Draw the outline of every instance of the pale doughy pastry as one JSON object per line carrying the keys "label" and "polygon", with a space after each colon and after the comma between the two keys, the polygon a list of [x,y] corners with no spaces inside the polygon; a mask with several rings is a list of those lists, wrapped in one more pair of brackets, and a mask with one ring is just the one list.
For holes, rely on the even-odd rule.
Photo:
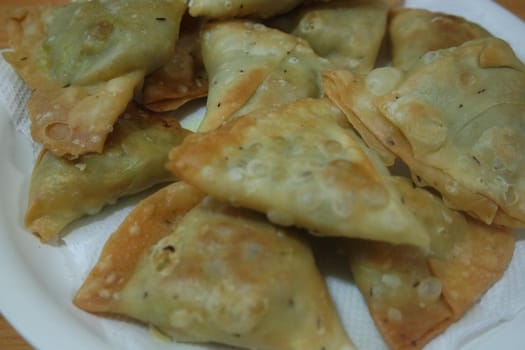
{"label": "pale doughy pastry", "polygon": [[114,203],[121,197],[142,191],[156,184],[174,179],[171,173],[166,170],[164,166],[168,158],[168,153],[170,149],[180,143],[189,132],[181,128],[175,119],[151,114],[130,105],[126,112],[117,122],[113,131],[109,137],[103,153],[87,154],[73,160],[62,159],[45,150],[40,155],[35,164],[31,178],[28,205],[25,216],[25,226],[46,242],[57,237],[69,223],[83,216],[97,213],[102,207]]}
{"label": "pale doughy pastry", "polygon": [[387,16],[389,9],[400,1],[384,0],[374,0],[370,1],[356,0],[340,0],[327,2],[316,2],[310,6],[305,6],[274,20],[268,24],[306,40],[317,54],[329,60],[339,69],[347,69],[358,72],[369,72],[374,66],[387,28]]}
{"label": "pale doughy pastry", "polygon": [[180,178],[217,198],[265,213],[272,222],[287,226],[293,225],[306,228],[316,235],[353,237],[424,246],[428,245],[428,236],[410,211],[402,204],[399,193],[391,184],[388,171],[375,154],[364,145],[352,130],[348,128],[341,111],[325,99],[305,99],[270,110],[262,110],[236,119],[211,132],[190,135],[182,144],[171,151],[168,167]]}
{"label": "pale doughy pastry", "polygon": [[479,25],[469,21],[462,17],[422,9],[402,8],[396,8],[391,11],[388,33],[390,39],[392,54],[392,64],[400,69],[407,70],[413,66],[426,52],[449,48],[460,45],[468,41],[491,36],[491,34]]}
{"label": "pale doughy pastry", "polygon": [[525,66],[518,60],[509,46],[501,39],[488,38],[471,41],[457,47],[428,53],[408,72],[388,67],[374,70],[366,78],[347,72],[331,72],[325,75],[325,88],[328,96],[352,118],[358,118],[362,128],[375,137],[376,141],[406,162],[418,184],[432,186],[440,192],[450,207],[467,212],[485,222],[520,227],[525,226],[525,180],[522,175],[525,167],[523,131],[525,127]]}
{"label": "pale doughy pastry", "polygon": [[356,283],[363,295],[376,325],[391,349],[420,349],[428,342],[442,332],[463,315],[503,274],[511,259],[514,248],[514,235],[510,230],[494,226],[488,226],[447,208],[439,198],[422,189],[414,188],[407,179],[398,178],[396,182],[406,204],[423,222],[431,236],[430,250],[426,252],[407,246],[395,246],[383,243],[352,240],[348,245],[350,264]]}
{"label": "pale doughy pastry", "polygon": [[258,23],[242,21],[213,22],[204,28],[202,36],[202,53],[204,62],[210,81],[206,113],[198,130],[203,131],[213,130],[229,119],[262,108],[267,108],[273,105],[289,103],[302,98],[323,96],[321,72],[334,68],[328,61],[315,54],[306,41],[275,29],[270,28]]}
{"label": "pale doughy pastry", "polygon": [[204,17],[218,19],[223,19],[237,17],[250,17],[267,18],[278,14],[287,12],[305,0],[281,0],[279,1],[271,0],[192,0],[189,3],[189,14],[196,17]]}
{"label": "pale doughy pastry", "polygon": [[94,268],[75,297],[74,303],[87,311],[125,315],[149,324],[179,342],[215,342],[249,349],[318,350],[347,350],[355,349],[342,327],[329,296],[325,283],[316,266],[309,247],[298,233],[271,225],[260,215],[240,209],[236,209],[208,198],[196,206],[195,199],[201,196],[197,190],[183,183],[175,183],[140,203],[110,238]]}
{"label": "pale doughy pastry", "polygon": [[187,5],[184,0],[151,2],[143,0],[124,1],[119,0],[114,2],[88,1],[71,3],[58,6],[46,6],[21,8],[12,15],[8,24],[12,51],[8,51],[3,54],[5,58],[34,92],[29,104],[29,112],[32,124],[31,131],[33,139],[57,155],[73,158],[89,152],[102,152],[104,142],[115,121],[133,97],[134,90],[140,86],[145,75],[163,65],[172,56],[179,29],[180,21]]}

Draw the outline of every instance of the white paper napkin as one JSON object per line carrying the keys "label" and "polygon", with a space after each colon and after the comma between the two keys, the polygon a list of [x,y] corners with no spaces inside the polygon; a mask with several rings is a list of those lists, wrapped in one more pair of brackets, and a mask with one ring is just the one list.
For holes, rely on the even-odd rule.
{"label": "white paper napkin", "polygon": [[[474,338],[503,321],[513,319],[519,311],[525,309],[525,233],[519,232],[514,256],[510,265],[503,278],[487,292],[480,301],[465,316],[427,346],[427,350],[458,349]],[[101,249],[107,238],[117,227],[138,200],[147,194],[144,194],[121,200],[118,205],[104,210],[98,215],[80,220],[73,225],[64,239],[65,244],[57,249],[57,253],[64,254],[70,266],[72,285],[79,286],[95,262]],[[319,258],[319,264],[326,276],[330,292],[333,298],[345,327],[359,349],[374,350],[382,350],[386,348],[370,317],[365,304],[358,290],[350,281],[350,274],[344,257],[335,254],[322,254]],[[405,6],[425,8],[463,16],[481,24],[495,35],[507,40],[513,47],[521,59],[525,61],[525,45],[522,40],[525,36],[525,23],[492,2],[487,0],[407,0]],[[6,62],[0,58],[0,103],[5,105],[21,136],[30,140],[28,119],[25,104],[30,93]],[[139,349],[152,348],[150,336],[146,330],[137,326],[112,320],[96,319],[97,327],[102,329],[112,347],[120,349]],[[158,342],[154,342],[154,349],[173,349],[173,344]],[[180,345],[177,349],[210,349],[209,346]],[[35,144],[34,151],[39,149]],[[212,347],[219,349],[224,347]]]}

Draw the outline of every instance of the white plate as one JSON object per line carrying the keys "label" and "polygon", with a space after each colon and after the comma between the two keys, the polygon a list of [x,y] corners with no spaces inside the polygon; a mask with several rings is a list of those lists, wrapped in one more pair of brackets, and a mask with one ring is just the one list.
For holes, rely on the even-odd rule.
{"label": "white plate", "polygon": [[[52,246],[40,244],[36,238],[24,230],[22,223],[33,156],[30,142],[15,129],[0,90],[0,188],[1,197],[0,202],[0,311],[25,338],[38,349],[46,350],[67,349],[200,349],[204,347],[162,342],[150,336],[147,329],[134,324],[104,319],[87,314],[75,308],[70,302],[79,285],[96,258],[100,248],[108,234],[115,228],[139,197],[130,198],[120,202],[118,206],[107,209],[95,217],[82,220],[74,225],[67,237],[67,245]],[[521,59],[525,61],[525,45],[521,42],[525,34],[525,24],[490,1],[470,0],[407,0],[407,6],[428,8],[464,16],[483,25],[495,35],[506,39],[513,47]],[[513,319],[498,325],[493,320],[505,318],[509,314],[501,314],[485,324],[477,322],[476,329],[493,329],[482,336],[478,336],[469,343],[464,338],[458,345],[450,334],[461,334],[470,320],[480,317],[484,313],[477,307],[466,315],[464,323],[454,326],[429,347],[436,349],[450,349],[450,344],[467,349],[522,349],[525,342],[525,314],[523,310]],[[366,309],[355,288],[348,286],[332,275],[328,280],[331,291],[340,310],[350,306],[353,312],[342,314],[343,322],[356,343],[366,349],[380,349],[384,346],[366,313]],[[524,288],[516,292],[502,291],[496,285],[483,300],[496,300],[500,298],[513,298],[517,292],[525,295]],[[515,256],[513,266],[525,266],[524,236],[520,235],[521,250],[519,256]],[[525,286],[525,276],[520,268],[517,273],[512,271],[504,278],[521,278],[514,285]],[[523,299],[511,300],[518,307],[525,307]],[[498,300],[503,306],[507,300]]]}

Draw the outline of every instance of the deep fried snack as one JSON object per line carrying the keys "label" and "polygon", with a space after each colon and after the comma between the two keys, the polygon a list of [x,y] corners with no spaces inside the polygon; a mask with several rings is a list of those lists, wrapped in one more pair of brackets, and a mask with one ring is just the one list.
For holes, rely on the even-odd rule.
{"label": "deep fried snack", "polygon": [[97,213],[104,206],[114,203],[121,197],[139,192],[156,184],[174,179],[173,175],[164,168],[168,157],[169,150],[180,143],[190,132],[182,129],[175,119],[145,112],[132,105],[117,122],[113,131],[109,136],[103,153],[86,154],[74,160],[63,159],[46,150],[42,151],[35,164],[31,178],[28,205],[25,216],[25,225],[45,242],[57,237],[68,224],[81,217]]}
{"label": "deep fried snack", "polygon": [[387,16],[389,9],[401,1],[389,0],[375,0],[371,1],[355,0],[340,0],[327,2],[315,2],[310,6],[305,6],[274,20],[268,21],[269,25],[290,33],[306,40],[317,54],[329,60],[339,69],[348,69],[352,71],[364,73],[372,70],[377,59],[387,26]]}
{"label": "deep fried snack", "polygon": [[348,126],[340,110],[325,99],[306,99],[270,110],[262,110],[236,119],[211,132],[190,135],[182,144],[171,151],[168,167],[180,178],[216,198],[265,213],[272,222],[287,226],[293,225],[305,228],[318,235],[356,237],[375,240],[424,246],[428,245],[428,236],[412,213],[403,205],[399,194],[390,181],[391,176],[376,155],[368,149]]}
{"label": "deep fried snack", "polygon": [[73,159],[92,152],[102,153],[106,141],[120,115],[124,112],[127,106],[133,98],[134,91],[143,81],[144,73],[140,71],[134,71],[99,84],[87,86],[68,86],[63,88],[41,89],[34,90],[28,103],[27,108],[31,121],[30,128],[32,139],[57,156]]}
{"label": "deep fried snack", "polygon": [[488,226],[447,208],[439,198],[424,190],[416,188],[405,178],[398,178],[397,185],[407,206],[421,219],[431,236],[430,250],[425,252],[414,247],[389,245],[384,243],[353,240],[348,245],[350,265],[357,285],[364,297],[376,325],[391,349],[420,349],[428,342],[442,332],[463,315],[503,274],[512,256],[514,248],[514,235],[509,229],[493,226]]}
{"label": "deep fried snack", "polygon": [[468,41],[491,36],[489,32],[477,24],[469,21],[462,17],[448,14],[421,9],[403,8],[396,8],[391,11],[388,33],[390,39],[392,55],[392,64],[397,67],[403,70],[409,70],[426,52],[458,46]]}
{"label": "deep fried snack", "polygon": [[517,59],[512,50],[503,40],[492,38],[470,41],[458,47],[428,53],[410,70],[405,73],[398,69],[389,67],[374,70],[366,78],[342,71],[325,73],[325,91],[332,101],[345,111],[351,120],[360,120],[354,126],[375,138],[375,143],[395,154],[406,162],[418,184],[431,186],[440,192],[449,206],[466,212],[488,224],[493,223],[522,228],[525,224],[525,179],[522,175],[525,168],[525,159],[522,151],[525,147],[525,139],[522,132],[525,128],[525,66]]}
{"label": "deep fried snack", "polygon": [[31,132],[33,139],[58,156],[77,157],[88,152],[102,152],[105,140],[117,118],[121,115],[133,97],[135,90],[142,84],[144,76],[166,63],[173,54],[182,15],[186,9],[186,2],[182,0],[153,2],[142,0],[125,1],[120,0],[111,2],[92,1],[71,3],[60,6],[37,6],[19,9],[11,16],[8,25],[12,50],[2,54],[34,92],[29,104],[29,112],[31,120]]}
{"label": "deep fried snack", "polygon": [[208,73],[210,82],[206,113],[198,131],[208,131],[219,127],[226,121],[237,116],[245,114],[261,108],[267,108],[273,105],[289,103],[301,98],[314,97],[323,97],[321,71],[335,68],[328,61],[315,54],[306,41],[278,30],[270,28],[258,23],[239,21],[211,23],[204,28],[202,36],[202,53],[205,66]]}
{"label": "deep fried snack", "polygon": [[208,198],[197,205],[196,199],[204,195],[192,187],[181,182],[167,187],[139,204],[110,238],[94,268],[75,297],[74,303],[82,309],[92,312],[125,315],[149,324],[178,341],[191,342],[214,342],[251,349],[330,350],[353,349],[353,345],[343,329],[331,301],[323,279],[315,264],[311,250],[297,232],[273,226],[257,214],[229,206]]}

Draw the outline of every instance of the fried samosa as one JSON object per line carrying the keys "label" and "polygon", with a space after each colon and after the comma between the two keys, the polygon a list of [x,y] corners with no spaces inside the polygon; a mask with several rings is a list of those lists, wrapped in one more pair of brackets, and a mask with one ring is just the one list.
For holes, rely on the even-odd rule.
{"label": "fried samosa", "polygon": [[198,131],[213,130],[229,119],[262,108],[267,108],[273,105],[289,103],[302,98],[312,97],[317,98],[323,96],[321,71],[333,69],[329,61],[316,55],[305,41],[278,30],[269,28],[259,23],[236,21],[211,23],[204,28],[202,38],[202,53],[205,66],[208,73],[210,82],[206,113]]}
{"label": "fried samosa", "polygon": [[508,44],[496,37],[470,41],[460,46],[428,53],[410,70],[405,73],[398,69],[389,67],[373,71],[365,78],[348,72],[340,71],[325,74],[325,88],[328,96],[353,119],[360,119],[354,127],[365,129],[384,147],[401,158],[410,168],[417,183],[433,187],[440,192],[449,206],[466,212],[488,224],[492,223],[515,227],[525,227],[525,179],[522,175],[525,168],[525,159],[522,151],[525,147],[525,67],[514,54]]}
{"label": "fried samosa", "polygon": [[400,1],[390,0],[375,0],[371,1],[355,0],[339,0],[327,2],[316,2],[310,6],[304,6],[290,13],[269,22],[270,26],[278,28],[306,40],[317,54],[331,61],[337,69],[348,69],[352,71],[364,73],[372,70],[378,56],[387,25],[387,16],[389,9]]}
{"label": "fried samosa", "polygon": [[48,89],[38,89],[34,91],[27,105],[27,109],[31,120],[30,129],[32,139],[38,143],[58,157],[66,157],[72,159],[91,152],[102,152],[107,138],[118,118],[133,98],[135,89],[143,82],[144,74],[140,71],[134,71],[106,82],[89,86],[69,86],[64,88]]}
{"label": "fried samosa", "polygon": [[392,55],[392,64],[397,67],[403,70],[409,70],[426,52],[458,46],[468,41],[491,36],[489,32],[477,24],[469,21],[462,17],[452,15],[439,12],[434,12],[424,9],[402,8],[396,8],[391,11],[388,31],[390,40]]}
{"label": "fried samosa", "polygon": [[[122,0],[107,2],[95,0],[69,3],[61,5],[21,8],[11,16],[8,26],[10,33],[10,43],[14,51],[4,53],[4,57],[20,71],[22,76],[32,88],[39,87],[32,84],[31,76],[27,77],[23,72],[39,74],[43,80],[53,80],[58,86],[73,85],[91,85],[112,79],[132,71],[139,70],[149,73],[158,68],[171,57],[177,39],[182,16],[186,9],[186,2],[181,0],[170,1]],[[33,68],[36,72],[30,72]]]}
{"label": "fried samosa", "polygon": [[282,225],[303,227],[318,235],[355,237],[424,246],[428,243],[428,237],[412,213],[405,208],[396,189],[391,185],[388,171],[375,154],[366,147],[349,127],[340,110],[325,99],[306,99],[270,110],[264,110],[240,117],[211,132],[190,135],[182,144],[171,151],[168,167],[180,178],[218,199],[265,213],[272,222]]}
{"label": "fried samosa", "polygon": [[11,16],[8,25],[12,50],[3,53],[5,58],[34,92],[29,104],[29,114],[32,122],[31,131],[33,139],[58,156],[76,157],[89,152],[102,152],[105,140],[117,118],[124,110],[143,81],[144,76],[166,63],[173,54],[182,15],[186,9],[186,1],[157,1],[153,3],[143,0],[124,1],[119,0],[111,2],[91,1],[76,2],[57,6],[48,6],[21,8]]}
{"label": "fried samosa", "polygon": [[349,259],[355,282],[363,295],[376,325],[391,349],[419,349],[461,317],[503,274],[512,257],[515,237],[511,230],[494,226],[488,226],[447,208],[438,197],[425,190],[416,188],[405,178],[398,178],[396,183],[408,208],[421,218],[431,236],[430,250],[426,252],[410,246],[398,246],[377,242],[353,240],[348,243]]}
{"label": "fried samosa", "polygon": [[165,169],[169,150],[180,143],[190,132],[182,129],[175,119],[145,112],[132,105],[116,123],[114,131],[110,134],[103,153],[86,154],[74,160],[63,159],[46,150],[42,151],[35,164],[31,178],[28,206],[25,216],[25,225],[43,241],[47,242],[58,236],[68,224],[81,217],[97,213],[102,207],[115,202],[121,197],[139,192],[156,184],[174,179],[173,175]]}
{"label": "fried samosa", "polygon": [[[298,233],[271,225],[259,214],[233,208],[209,198],[194,206],[200,192],[180,181],[162,190],[138,205],[110,238],[103,250],[98,262],[76,295],[74,303],[82,309],[92,312],[125,315],[151,325],[176,341],[189,342],[213,342],[251,349],[304,349],[349,350],[354,348],[340,323],[322,277],[315,264],[310,248]],[[123,246],[132,248],[124,251]]]}

